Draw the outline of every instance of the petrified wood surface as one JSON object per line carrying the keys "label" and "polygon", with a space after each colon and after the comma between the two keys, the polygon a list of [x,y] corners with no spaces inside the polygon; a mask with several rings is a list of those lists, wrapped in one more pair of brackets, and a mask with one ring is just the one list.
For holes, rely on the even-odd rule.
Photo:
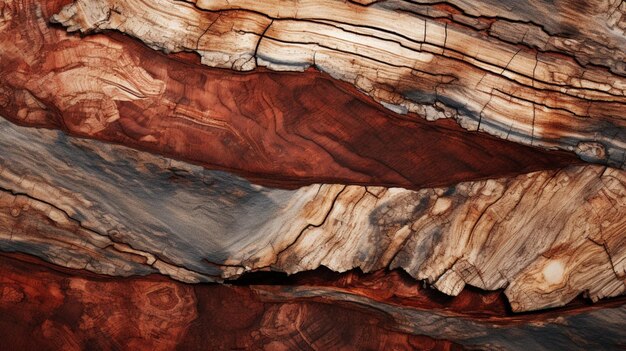
{"label": "petrified wood surface", "polygon": [[[289,278],[262,279],[252,286],[186,285],[153,275],[141,278],[115,279],[89,275],[83,271],[65,270],[59,271],[27,256],[2,254],[0,259],[0,311],[4,317],[0,322],[3,346],[12,349],[62,350],[95,349],[169,350],[173,349],[208,350],[250,349],[255,350],[331,349],[335,350],[374,349],[417,350],[505,349],[509,350],[608,349],[623,346],[623,321],[626,316],[624,298],[591,306],[578,301],[558,310],[524,315],[510,315],[501,294],[467,291],[452,300],[423,288],[415,281],[396,271],[364,275],[352,272],[339,275],[317,271]],[[15,337],[17,332],[29,332],[29,338]]]}
{"label": "petrified wood surface", "polygon": [[414,117],[408,118],[387,112],[346,85],[335,83],[326,76],[310,71],[302,75],[265,73],[246,75],[208,69],[164,57],[123,37],[98,36],[83,38],[68,35],[60,28],[47,28],[46,13],[53,3],[20,0],[5,8],[5,21],[0,41],[7,44],[0,53],[4,65],[0,66],[0,115],[23,125],[58,127],[73,134],[121,143],[211,167],[233,171],[267,185],[291,186],[316,182],[333,182],[412,187],[448,185],[465,180],[508,175],[561,166],[573,162],[573,158],[557,153],[546,153],[488,137],[466,133],[452,122],[429,123]]}
{"label": "petrified wood surface", "polygon": [[302,70],[312,66],[336,78],[350,82],[391,109],[400,113],[415,112],[429,119],[454,118],[466,129],[482,131],[521,143],[574,151],[585,159],[621,167],[626,164],[626,75],[623,49],[626,45],[626,6],[620,1],[570,1],[552,2],[529,1],[511,10],[506,2],[495,5],[488,1],[478,5],[459,3],[429,5],[400,0],[355,2],[326,0],[299,0],[287,1],[265,0],[206,1],[148,0],[77,0],[51,19],[74,31],[86,32],[113,29],[139,38],[151,47],[169,52],[194,51],[200,54],[203,64],[245,71],[261,66],[276,70]]}
{"label": "petrified wood surface", "polygon": [[351,185],[313,185],[294,190],[262,188],[235,176],[107,144],[64,136],[58,132],[17,127],[5,121],[0,124],[2,134],[0,171],[2,244],[5,249],[26,252],[65,266],[116,275],[143,274],[156,271],[183,281],[196,282],[235,277],[245,272],[269,269],[291,273],[325,267],[342,272],[357,267],[367,272],[387,267],[400,268],[450,295],[457,295],[466,283],[488,290],[503,288],[514,310],[528,310],[563,305],[584,291],[594,300],[623,293],[626,268],[626,241],[622,231],[626,223],[623,210],[626,205],[626,172],[599,166],[572,166],[559,170],[536,172],[510,178],[461,183],[449,188],[413,190]]}
{"label": "petrified wood surface", "polygon": [[613,349],[624,346],[626,263],[626,3],[619,1],[494,1],[199,0],[5,0],[0,5],[0,333],[8,349],[325,349]]}

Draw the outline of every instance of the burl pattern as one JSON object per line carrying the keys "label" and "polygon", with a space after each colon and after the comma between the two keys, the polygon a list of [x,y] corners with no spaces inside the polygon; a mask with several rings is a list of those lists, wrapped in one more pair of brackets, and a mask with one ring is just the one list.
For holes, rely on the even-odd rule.
{"label": "burl pattern", "polygon": [[[0,335],[5,349],[69,350],[98,349],[169,350],[215,350],[240,349],[263,350],[324,349],[348,350],[363,349],[429,350],[493,349],[526,350],[529,346],[535,350],[613,348],[622,346],[621,321],[626,313],[622,299],[590,306],[579,300],[560,310],[519,316],[511,315],[501,294],[465,291],[459,297],[449,298],[423,288],[415,281],[396,271],[367,275],[351,272],[340,275],[317,271],[285,278],[260,279],[256,284],[247,286],[207,285],[185,285],[154,275],[140,278],[112,279],[48,265],[28,256],[1,254],[0,259]],[[26,331],[28,338],[20,337]]]}
{"label": "burl pattern", "polygon": [[312,350],[562,350],[618,349],[626,347],[626,43],[626,3],[618,0],[445,0],[51,0],[0,0],[0,349],[5,350]]}

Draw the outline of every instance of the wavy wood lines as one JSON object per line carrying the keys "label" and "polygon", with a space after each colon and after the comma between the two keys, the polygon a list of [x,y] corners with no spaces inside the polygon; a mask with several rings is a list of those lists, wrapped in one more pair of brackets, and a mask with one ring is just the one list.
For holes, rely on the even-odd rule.
{"label": "wavy wood lines", "polygon": [[199,350],[211,349],[308,350],[396,349],[401,350],[576,350],[624,348],[626,277],[626,2],[615,0],[436,1],[432,0],[5,0],[0,2],[0,333],[3,349],[74,350],[94,349]]}
{"label": "wavy wood lines", "polygon": [[[466,133],[452,123],[433,123],[394,115],[376,106],[345,85],[333,83],[328,77],[312,72],[300,75],[268,73],[242,75],[198,67],[156,54],[124,37],[85,37],[68,36],[59,29],[48,28],[43,13],[9,8],[1,41],[17,46],[4,51],[2,58],[7,64],[0,69],[2,100],[0,114],[19,124],[60,128],[72,134],[115,142],[211,167],[234,171],[262,184],[289,187],[317,182],[335,182],[412,187],[449,185],[460,181],[510,175],[543,169],[556,168],[574,162],[573,158],[557,152],[545,152],[484,136]],[[37,41],[33,43],[22,35],[25,24]],[[37,2],[14,3],[37,8]]]}
{"label": "wavy wood lines", "polygon": [[366,272],[387,268],[401,268],[448,295],[458,295],[466,283],[487,290],[504,289],[514,311],[522,311],[563,305],[583,292],[593,300],[619,295],[624,291],[626,244],[623,237],[626,178],[623,171],[597,166],[573,166],[559,170],[535,172],[515,177],[463,183],[447,188],[427,188],[416,191],[396,188],[332,184],[317,184],[293,190],[266,189],[234,176],[100,142],[65,137],[58,132],[16,127],[5,121],[1,126],[3,134],[1,167],[3,250],[26,252],[67,267],[80,268],[103,274],[126,275],[158,272],[186,282],[211,281],[237,277],[248,271],[272,270],[293,273],[315,269],[323,265],[338,272],[359,268]]}
{"label": "wavy wood lines", "polygon": [[[538,350],[603,348],[619,347],[623,339],[620,322],[624,317],[623,299],[591,306],[578,302],[561,310],[521,316],[512,316],[501,308],[504,303],[499,295],[467,291],[453,301],[428,290],[397,272],[380,272],[365,276],[350,272],[339,276],[315,272],[295,277],[281,284],[260,282],[252,286],[186,285],[156,276],[116,279],[90,275],[83,271],[60,270],[27,256],[1,254],[0,260],[0,310],[4,318],[0,322],[3,345],[9,349],[76,350],[96,347],[102,349],[132,348],[138,350],[191,350],[244,348],[249,350],[331,348],[341,350],[392,348],[396,350],[451,350],[504,348],[510,350],[523,350],[529,347]],[[15,337],[26,331],[30,334],[28,338]]]}
{"label": "wavy wood lines", "polygon": [[[474,12],[491,13],[485,17],[466,15],[463,8],[471,5],[461,4],[457,7],[429,6],[409,1],[380,1],[365,6],[354,2],[305,0],[291,1],[257,0],[217,1],[189,1],[192,5],[173,0],[98,1],[94,0],[78,0],[51,18],[72,31],[92,32],[113,29],[137,37],[153,48],[169,51],[196,51],[206,65],[246,71],[261,66],[280,71],[301,71],[310,66],[328,73],[335,78],[350,82],[391,110],[402,113],[414,112],[428,119],[453,118],[465,129],[481,131],[523,144],[562,149],[574,152],[586,160],[623,168],[625,160],[626,135],[624,131],[626,82],[623,69],[626,19],[626,9],[620,1],[600,1],[587,4],[578,11],[571,9],[568,3],[548,5],[537,1],[516,7],[528,17],[523,20],[505,11],[506,4],[481,11],[487,3],[473,7]],[[502,31],[532,33],[517,40],[510,37],[502,38]],[[146,7],[152,7],[151,16],[141,16]],[[559,19],[545,19],[555,12],[560,14]]]}

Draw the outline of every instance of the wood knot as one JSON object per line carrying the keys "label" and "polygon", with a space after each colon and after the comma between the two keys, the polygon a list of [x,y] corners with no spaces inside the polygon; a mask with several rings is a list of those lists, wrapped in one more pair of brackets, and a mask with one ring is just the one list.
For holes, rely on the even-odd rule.
{"label": "wood knot", "polygon": [[147,296],[151,305],[161,310],[170,310],[177,306],[180,301],[175,292],[173,288],[166,286],[157,289],[148,293]]}
{"label": "wood knot", "polygon": [[10,212],[13,217],[18,217],[20,215],[21,211],[21,209],[17,207],[13,208],[12,208]]}
{"label": "wood knot", "polygon": [[604,145],[598,142],[581,142],[576,145],[575,152],[582,160],[589,162],[596,162],[601,163],[607,159],[607,153]]}
{"label": "wood knot", "polygon": [[551,285],[560,283],[563,281],[565,269],[563,262],[557,260],[553,260],[548,263],[544,268],[542,274],[543,272],[543,277],[546,282]]}

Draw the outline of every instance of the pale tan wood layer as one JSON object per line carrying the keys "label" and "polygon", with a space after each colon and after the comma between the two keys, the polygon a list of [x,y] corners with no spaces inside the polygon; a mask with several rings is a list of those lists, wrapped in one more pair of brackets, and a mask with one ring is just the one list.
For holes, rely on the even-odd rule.
{"label": "pale tan wood layer", "polygon": [[246,272],[273,270],[294,273],[324,266],[339,272],[359,268],[366,272],[387,268],[400,268],[447,294],[457,295],[466,284],[489,290],[503,289],[515,312],[560,306],[582,293],[594,300],[623,294],[626,262],[625,218],[626,172],[592,165],[537,172],[510,178],[461,183],[447,188],[432,188],[415,191],[405,189],[335,184],[313,185],[294,190],[271,189],[253,185],[241,178],[122,147],[68,137],[55,131],[18,127],[2,120],[0,146],[0,246],[3,251],[26,252],[60,265],[116,276],[158,272],[186,282],[215,281],[238,277]]}

